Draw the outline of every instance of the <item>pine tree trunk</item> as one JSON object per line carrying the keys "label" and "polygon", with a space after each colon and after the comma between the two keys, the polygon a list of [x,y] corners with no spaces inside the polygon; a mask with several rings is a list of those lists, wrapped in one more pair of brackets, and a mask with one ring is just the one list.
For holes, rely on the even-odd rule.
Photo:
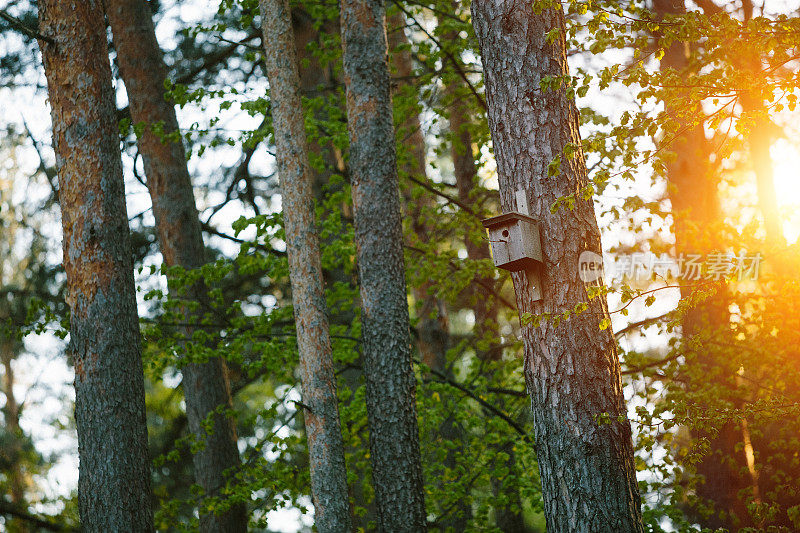
{"label": "pine tree trunk", "polygon": [[[472,136],[468,128],[469,124],[468,109],[462,101],[454,100],[450,109],[449,124],[451,139],[451,156],[453,161],[459,201],[467,205],[473,204],[475,200],[472,195],[477,179],[477,170],[472,145]],[[497,335],[493,327],[497,321],[497,308],[493,296],[486,291],[486,287],[493,287],[496,281],[491,278],[477,277],[474,284],[474,304],[475,336],[482,339],[486,334]],[[486,241],[473,239],[469,233],[464,238],[468,258],[473,261],[489,259],[490,255]],[[491,349],[487,355],[491,360],[499,360],[503,354],[501,350]],[[463,82],[456,81],[446,89],[454,94],[456,90]]]}
{"label": "pine tree trunk", "polygon": [[[205,262],[205,251],[197,209],[182,143],[162,140],[151,128],[161,123],[165,135],[179,130],[174,106],[164,98],[164,84],[167,74],[162,52],[157,42],[150,8],[145,0],[107,0],[106,6],[117,55],[117,62],[128,93],[132,121],[147,124],[137,141],[142,155],[162,254],[165,266],[180,266],[188,270],[201,267]],[[229,416],[215,411],[231,407],[232,403],[225,362],[216,357],[204,363],[189,363],[182,368],[183,387],[190,430],[198,441],[206,444],[193,457],[196,480],[208,496],[218,496],[228,481],[225,471],[240,465],[235,425]],[[246,531],[248,521],[246,505],[237,504],[219,514],[203,513],[200,522],[201,531]],[[190,298],[202,301],[204,292],[202,283],[190,290]],[[210,416],[213,420],[213,428],[209,433],[204,430],[204,423]],[[189,326],[184,333],[190,338],[193,330]]]}
{"label": "pine tree trunk", "polygon": [[[579,192],[589,184],[582,151],[563,159],[559,173],[548,177],[548,165],[569,144],[580,146],[577,108],[564,89],[541,90],[540,81],[545,76],[567,76],[563,14],[560,8],[535,13],[531,2],[520,0],[476,0],[472,6],[473,21],[483,60],[490,125],[497,164],[503,212],[515,210],[515,191],[525,189],[532,216],[540,220],[544,263],[541,276],[542,301],[534,301],[525,274],[512,274],[520,313],[558,315],[586,301],[589,309],[557,324],[547,321],[523,326],[525,376],[533,407],[536,443],[548,530],[555,532],[643,532],[638,490],[635,476],[630,426],[627,420],[615,342],[610,330],[598,327],[609,314],[603,297],[590,299],[578,271],[578,258],[583,251],[601,252],[599,231],[591,199],[585,200]],[[579,191],[573,208],[549,212],[556,199]],[[552,43],[546,42],[546,33],[556,27],[561,35]],[[610,415],[609,423],[598,423],[597,416]]]}
{"label": "pine tree trunk", "polygon": [[[446,85],[445,90],[452,99],[449,108],[448,124],[450,129],[451,153],[459,200],[466,205],[474,204],[473,192],[477,185],[478,178],[472,136],[469,129],[470,122],[468,105],[460,98],[465,82],[459,77],[455,77],[452,81]],[[495,343],[498,336],[496,328],[498,311],[495,298],[485,288],[495,286],[495,278],[476,276],[472,288],[472,305],[474,316],[473,334],[477,340],[491,337]],[[505,533],[524,533],[526,529],[519,493],[510,495],[518,511],[511,506],[495,507],[495,524]],[[468,229],[464,237],[465,246],[468,258],[473,261],[491,258],[486,240],[473,239],[472,232]],[[486,352],[475,350],[479,357],[487,360],[498,361],[502,359],[503,350],[493,346]],[[516,452],[506,445],[495,446],[508,456],[506,465],[511,473],[516,467]],[[492,489],[496,496],[503,491],[503,479],[492,478]],[[453,32],[446,40],[451,41],[458,39],[458,35]],[[457,3],[453,2],[454,8],[457,9]]]}
{"label": "pine tree trunk", "polygon": [[[325,19],[320,27],[308,12],[296,8],[291,12],[299,67],[300,86],[303,97],[314,98],[322,93],[333,94],[343,87],[341,73],[330,64],[324,65],[308,47],[309,43],[322,41],[322,36],[339,35],[340,31],[338,12],[335,19]],[[322,206],[325,195],[335,191],[326,188],[332,174],[345,174],[345,165],[341,150],[329,142],[322,144],[312,139],[307,139],[310,152],[321,158],[324,163],[324,169],[313,169],[313,181],[312,190],[315,200]],[[370,523],[377,523],[377,510],[374,499],[367,492],[370,488],[359,482],[349,484],[352,499],[351,516],[354,530],[367,529]],[[342,386],[351,393],[342,406],[347,406],[357,397],[355,393],[362,384],[362,371],[360,366],[352,365],[340,372]],[[329,285],[336,283],[356,286],[355,276],[340,266],[323,271],[323,281]],[[340,310],[335,317],[336,323],[350,325],[355,319],[358,302],[354,302],[354,306],[345,311]],[[315,111],[314,118],[321,121],[332,120],[328,107],[323,106]],[[343,201],[338,207],[345,218],[352,218],[352,211],[349,203]],[[346,445],[345,456],[364,454],[363,449]],[[338,240],[342,235],[333,235],[327,240]],[[344,115],[344,103],[341,99],[340,114]],[[328,244],[324,239],[320,244],[323,249]],[[362,472],[353,472],[351,463],[351,474],[358,476]],[[356,513],[355,509],[364,509],[364,513]]]}
{"label": "pine tree trunk", "polygon": [[[343,87],[340,71],[331,63],[320,61],[318,54],[309,49],[309,44],[313,43],[312,49],[321,45],[321,35],[336,35],[340,34],[338,16],[332,19],[324,18],[320,21],[307,11],[295,6],[292,10],[292,28],[294,32],[298,61],[301,93],[304,98],[330,97]],[[323,199],[324,189],[333,173],[344,173],[345,165],[340,148],[329,142],[322,145],[310,139],[307,146],[310,153],[322,159],[325,168],[318,171],[312,168],[313,177],[312,190],[315,199],[319,201]],[[322,106],[314,110],[314,119],[322,121],[332,120],[327,106]],[[336,280],[348,282],[350,278],[337,273]],[[341,111],[345,112],[342,104]]]}
{"label": "pine tree trunk", "polygon": [[[677,124],[676,133],[666,147],[675,153],[675,158],[667,163],[666,173],[673,219],[677,255],[706,254],[725,248],[719,237],[723,218],[721,213],[717,180],[709,159],[713,149],[705,135],[702,122],[693,124],[683,118],[677,108],[682,103],[664,102],[665,110]],[[738,496],[739,491],[747,486],[748,482],[740,473],[746,468],[746,457],[741,447],[742,433],[739,423],[733,421],[724,423],[717,434],[695,431],[694,438],[708,441],[709,453],[696,464],[697,473],[703,477],[696,490],[706,506],[711,501],[717,512],[710,515],[700,512],[696,517],[703,527],[715,529],[721,527],[733,527],[734,521],[747,520],[748,514],[745,504]],[[694,342],[713,336],[725,335],[728,329],[730,297],[725,287],[720,287],[717,293],[688,310],[681,322],[685,351],[696,351]],[[708,371],[696,373],[702,376],[716,375],[717,385],[726,388],[736,387],[736,371],[720,373],[720,368],[727,356],[703,343],[702,351],[692,354],[690,363]],[[660,70],[672,69],[683,74],[690,65],[684,41],[675,41],[666,50],[660,62]],[[669,15],[680,15],[686,13],[684,0],[653,0],[653,10],[659,19]],[[689,297],[693,291],[689,289],[681,289],[683,298]],[[696,386],[707,387],[706,382]]]}
{"label": "pine tree trunk", "polygon": [[[449,325],[445,302],[436,296],[432,281],[424,281],[412,289],[413,296],[420,303],[416,328],[417,338],[417,348],[421,362],[433,370],[445,375],[451,375],[447,359],[447,351],[450,344]],[[397,140],[409,150],[397,164],[401,182],[404,178],[429,183],[426,165],[426,145],[421,123],[419,112],[413,111],[408,114],[397,132]],[[387,18],[387,38],[392,73],[400,80],[395,88],[398,92],[413,87],[413,64],[405,32],[406,20],[401,11],[397,10]],[[411,195],[413,184],[400,184],[407,215],[412,220],[412,232],[420,242],[427,243],[431,238],[431,222],[428,211],[432,208],[433,200],[428,194],[415,198]],[[439,517],[437,521],[442,531],[464,531],[471,515],[471,500],[467,493],[457,506],[449,510],[447,516]],[[438,428],[441,440],[452,442],[463,442],[463,431],[454,420],[454,416],[447,416]],[[458,448],[448,451],[443,465],[451,470],[456,468]]]}
{"label": "pine tree trunk", "polygon": [[[786,245],[775,188],[773,162],[770,152],[771,145],[775,139],[778,128],[768,116],[758,116],[748,136],[749,152],[755,174],[758,199],[758,206],[764,221],[768,250],[781,249]],[[742,101],[743,108],[747,113],[767,113],[763,102],[752,98],[744,97]]]}
{"label": "pine tree trunk", "polygon": [[381,0],[343,0],[341,7],[341,23],[350,151],[350,165],[360,288],[364,368],[373,480],[381,530],[394,532],[426,530],[426,519],[415,400],[415,379],[412,366],[402,243],[402,234],[385,28],[385,3]]}
{"label": "pine tree trunk", "polygon": [[[15,385],[13,362],[21,344],[14,338],[8,338],[0,341],[0,359],[4,372],[3,392],[5,397],[5,405],[2,410],[5,420],[5,430],[7,440],[3,452],[4,459],[9,461],[5,475],[7,482],[10,487],[11,502],[17,510],[26,508],[25,493],[26,486],[24,474],[22,468],[22,441],[23,436],[20,424],[20,408],[13,390]],[[4,523],[9,533],[25,533],[30,530],[26,521],[13,519],[9,522]]]}
{"label": "pine tree trunk", "polygon": [[[451,138],[451,155],[453,163],[459,201],[467,205],[472,205],[475,201],[472,195],[478,180],[472,137],[469,128],[469,108],[461,99],[464,82],[459,78],[455,78],[445,87],[446,91],[453,99],[449,109],[448,120]],[[473,285],[474,335],[480,339],[487,335],[496,336],[495,325],[497,321],[497,307],[493,296],[487,293],[486,287],[492,287],[496,284],[494,278],[477,277]],[[486,240],[473,239],[469,230],[464,238],[468,258],[473,261],[491,258]],[[503,351],[491,348],[486,356],[493,360],[500,360]],[[458,35],[451,35],[449,39],[457,39]]]}
{"label": "pine tree trunk", "polygon": [[[774,171],[770,148],[780,130],[770,117],[766,106],[761,95],[744,92],[741,98],[742,110],[746,113],[752,113],[755,120],[747,139],[757,186],[758,206],[763,219],[766,233],[766,243],[770,250],[785,247],[786,243],[783,233],[780,212],[778,206],[774,180]],[[742,58],[740,66],[753,72],[762,70],[761,50],[753,49],[751,53]],[[755,3],[751,0],[742,0],[743,21],[746,25],[752,20]]]}
{"label": "pine tree trunk", "polygon": [[313,173],[310,168],[296,52],[288,0],[260,0],[260,7],[264,38],[265,58],[270,88],[277,164],[281,185],[281,194],[294,309],[298,338],[303,402],[310,407],[305,414],[316,527],[320,532],[344,532],[352,530],[343,443],[339,415],[322,273],[319,239],[317,235],[312,192]]}
{"label": "pine tree trunk", "polygon": [[143,375],[130,241],[113,93],[102,4],[99,0],[70,1],[60,0],[39,0],[40,32],[55,41],[55,45],[40,41],[47,79],[59,180],[59,198],[64,236],[63,251],[71,314],[69,351],[75,370],[76,412],[80,466],[78,494],[82,530],[93,532],[144,532],[153,530]]}
{"label": "pine tree trunk", "polygon": [[[412,289],[415,299],[422,303],[416,330],[418,335],[417,344],[421,360],[426,365],[438,371],[446,371],[446,353],[449,342],[448,322],[444,303],[430,292],[431,282],[425,282]],[[426,166],[426,146],[418,112],[410,112],[400,128],[399,136],[404,146],[408,147],[408,152],[403,160],[398,162],[399,173],[424,183],[428,182]],[[391,30],[387,37],[392,69],[400,80],[398,90],[408,84],[413,72],[412,60],[409,50],[404,47],[408,42],[404,32],[405,20],[401,13],[397,11],[386,22]],[[408,214],[412,221],[413,232],[421,242],[428,242],[430,235],[425,209],[431,206],[430,196],[413,199],[408,189],[401,186]]]}

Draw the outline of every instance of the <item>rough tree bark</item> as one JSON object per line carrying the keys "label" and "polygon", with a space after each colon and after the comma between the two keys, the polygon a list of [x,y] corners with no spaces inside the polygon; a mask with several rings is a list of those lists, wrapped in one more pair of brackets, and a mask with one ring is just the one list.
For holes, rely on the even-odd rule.
{"label": "rough tree bark", "polygon": [[70,311],[70,343],[68,351],[75,366],[76,414],[80,467],[78,490],[81,525],[85,531],[145,532],[153,530],[143,376],[131,250],[114,101],[102,3],[98,1],[39,0],[39,30],[55,43],[40,42],[47,79],[59,180],[59,192],[64,236],[63,251]]}
{"label": "rough tree bark", "polygon": [[[303,97],[311,98],[326,95],[330,96],[343,87],[341,75],[331,64],[325,65],[309,49],[309,43],[319,43],[323,41],[322,35],[340,35],[339,17],[324,20],[321,27],[307,11],[296,8],[291,12],[299,67],[300,86]],[[309,151],[322,159],[325,168],[313,170],[313,181],[312,190],[315,200],[322,205],[326,194],[333,191],[325,189],[330,183],[331,174],[345,174],[345,164],[341,151],[330,142],[323,143],[307,138]],[[353,502],[351,514],[354,529],[367,529],[370,523],[377,523],[377,510],[374,499],[365,492],[365,486],[360,483],[350,483],[350,492]],[[362,369],[354,366],[341,370],[342,385],[352,393],[343,405],[347,406],[355,398],[354,394],[361,385]],[[356,287],[356,280],[354,275],[340,267],[323,270],[323,279],[326,284],[341,283]],[[355,306],[346,312],[340,312],[334,317],[338,324],[352,324],[356,316],[354,308],[358,306],[358,301]],[[316,110],[314,118],[323,121],[332,119],[326,105]],[[346,218],[353,218],[350,203],[343,202],[338,207]],[[345,451],[346,456],[364,452],[356,448],[346,446]],[[342,99],[341,104],[342,116],[344,113],[344,103]],[[364,513],[356,513],[355,509],[364,509]],[[320,246],[325,247],[327,243],[323,240]],[[341,236],[333,236],[328,239],[336,239]]]}
{"label": "rough tree bark", "polygon": [[[162,254],[165,266],[180,266],[188,270],[198,268],[205,263],[205,251],[197,209],[182,143],[162,140],[151,128],[160,123],[165,135],[178,131],[178,124],[174,108],[164,97],[164,82],[168,73],[157,41],[150,8],[145,0],[106,0],[106,7],[117,55],[117,62],[128,93],[132,122],[147,124],[137,141],[144,164]],[[203,363],[190,363],[182,367],[183,387],[190,430],[198,441],[206,444],[193,457],[195,479],[208,496],[218,496],[230,478],[224,474],[240,464],[235,425],[229,417],[220,411],[232,405],[230,390],[225,362],[217,357]],[[201,531],[243,532],[249,522],[245,504],[237,504],[218,514],[203,513],[200,520]],[[189,297],[202,302],[205,287],[199,284],[189,290]],[[203,425],[209,417],[214,421],[211,431],[206,432]],[[190,337],[193,329],[187,327],[185,334]]]}
{"label": "rough tree bark", "polygon": [[347,478],[328,323],[322,275],[319,240],[316,229],[312,190],[313,174],[310,168],[303,110],[301,100],[298,61],[291,21],[291,11],[287,0],[260,0],[260,9],[263,28],[266,67],[270,90],[278,172],[281,184],[282,202],[294,308],[298,339],[303,402],[310,408],[304,413],[308,442],[312,491],[317,529],[322,532],[343,532],[352,530],[349,506]]}
{"label": "rough tree bark", "polygon": [[341,7],[341,24],[350,150],[350,164],[360,287],[364,368],[373,480],[382,531],[422,531],[427,527],[415,400],[415,379],[411,362],[409,325],[402,244],[402,234],[385,28],[385,3],[381,0],[343,0]]}
{"label": "rough tree bark", "polygon": [[[548,165],[569,144],[580,147],[577,107],[563,88],[542,91],[539,83],[544,76],[567,76],[563,13],[560,8],[534,12],[531,2],[520,0],[478,0],[472,3],[473,21],[483,60],[490,125],[498,169],[503,212],[515,210],[515,191],[525,189],[532,216],[540,219],[544,264],[542,272],[542,301],[534,302],[525,275],[512,274],[520,313],[559,315],[581,303],[588,303],[587,311],[557,324],[549,321],[524,326],[524,372],[533,407],[536,443],[548,530],[584,532],[643,532],[634,465],[630,426],[627,421],[615,343],[610,329],[600,330],[599,323],[609,315],[604,298],[588,299],[586,287],[579,277],[578,260],[582,251],[601,252],[599,231],[591,199],[585,200],[579,192],[589,184],[583,155],[580,149],[571,157],[564,156],[559,173],[548,177]],[[549,212],[556,199],[577,192],[574,208]],[[559,28],[561,37],[548,44],[545,35],[553,28]],[[608,413],[609,423],[598,423],[597,417]]]}

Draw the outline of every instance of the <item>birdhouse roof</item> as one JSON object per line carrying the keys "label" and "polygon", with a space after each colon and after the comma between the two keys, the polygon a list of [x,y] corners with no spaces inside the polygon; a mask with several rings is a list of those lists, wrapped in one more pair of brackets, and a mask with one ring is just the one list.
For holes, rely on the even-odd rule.
{"label": "birdhouse roof", "polygon": [[537,220],[527,215],[517,212],[509,212],[483,220],[482,223],[484,227],[490,229],[501,226],[510,224],[518,220],[522,220],[534,223],[538,222]]}

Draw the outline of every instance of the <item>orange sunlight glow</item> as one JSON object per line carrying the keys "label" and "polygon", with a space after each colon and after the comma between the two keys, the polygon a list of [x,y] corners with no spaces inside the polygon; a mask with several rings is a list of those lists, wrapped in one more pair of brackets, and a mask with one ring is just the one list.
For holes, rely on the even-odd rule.
{"label": "orange sunlight glow", "polygon": [[775,191],[783,225],[784,236],[789,244],[795,243],[800,235],[800,148],[786,140],[778,140],[772,146],[770,150],[773,162]]}

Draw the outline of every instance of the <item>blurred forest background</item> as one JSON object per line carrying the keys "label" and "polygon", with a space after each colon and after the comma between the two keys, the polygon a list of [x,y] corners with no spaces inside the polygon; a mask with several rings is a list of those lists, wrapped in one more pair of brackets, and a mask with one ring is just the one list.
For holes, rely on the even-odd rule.
{"label": "blurred forest background", "polygon": [[[694,280],[678,276],[608,276],[607,297],[618,350],[632,428],[646,530],[800,531],[800,314],[797,274],[800,263],[800,136],[797,103],[800,56],[800,5],[793,1],[568,0],[560,3],[566,14],[570,88],[579,105],[582,139],[592,188],[575,192],[593,198],[606,253],[666,257],[677,273],[690,256],[703,255],[706,267]],[[150,0],[156,31],[169,71],[167,94],[176,107],[209,263],[191,272],[163,266],[137,134],[110,31],[108,49],[112,62],[144,354],[148,434],[156,528],[165,531],[196,531],[200,514],[246,503],[252,531],[309,531],[314,521],[289,276],[258,3],[253,0]],[[545,528],[529,395],[524,386],[520,324],[568,317],[519,316],[508,273],[494,268],[481,219],[500,213],[497,176],[487,120],[482,64],[467,2],[452,0],[396,0],[387,4],[387,23],[420,441],[429,527],[434,530],[536,532]],[[78,528],[77,465],[72,362],[65,355],[68,333],[57,180],[42,58],[35,38],[21,29],[38,27],[36,1],[0,2],[0,317],[4,325],[0,339],[0,531],[74,530]],[[337,1],[298,0],[292,10],[308,136],[346,461],[356,527],[373,530],[377,519],[370,473],[344,91]],[[196,483],[192,466],[193,442],[181,389],[183,365],[217,356],[227,362],[233,405],[224,415],[235,421],[240,460],[226,489],[210,497]],[[188,343],[183,341],[181,291],[199,278],[209,287],[210,309]],[[732,269],[708,270],[711,255],[761,256],[757,279],[739,279]],[[553,210],[570,209],[575,198],[565,197]]]}

